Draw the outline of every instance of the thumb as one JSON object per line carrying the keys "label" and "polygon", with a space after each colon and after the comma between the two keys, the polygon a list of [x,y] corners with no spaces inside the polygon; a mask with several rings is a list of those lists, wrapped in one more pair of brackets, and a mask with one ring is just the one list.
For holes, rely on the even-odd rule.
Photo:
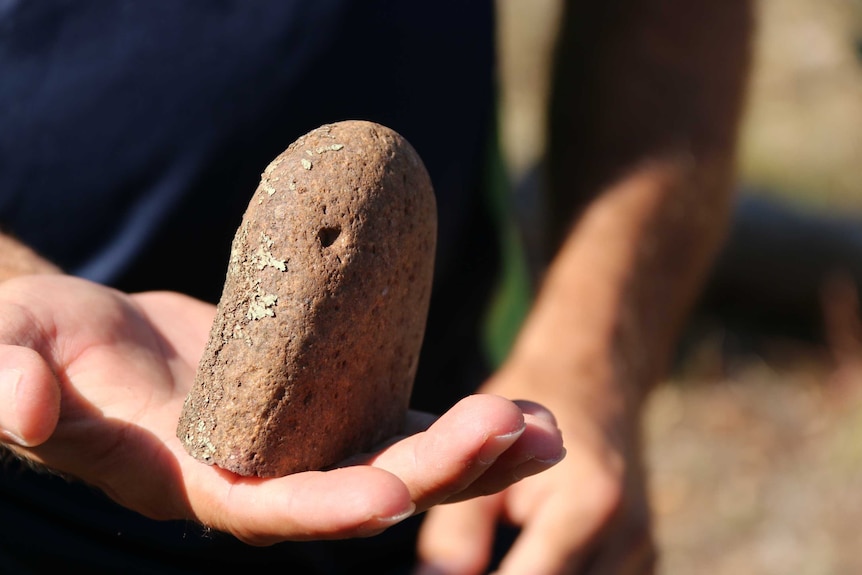
{"label": "thumb", "polygon": [[53,434],[59,419],[61,394],[59,384],[49,366],[37,352],[29,348],[11,345],[0,345],[0,441],[11,443],[26,447],[33,447],[43,443]]}

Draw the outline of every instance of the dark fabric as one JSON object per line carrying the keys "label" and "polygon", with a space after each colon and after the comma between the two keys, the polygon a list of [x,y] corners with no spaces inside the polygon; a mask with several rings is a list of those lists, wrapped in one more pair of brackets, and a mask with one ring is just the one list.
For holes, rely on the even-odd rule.
{"label": "dark fabric", "polygon": [[[493,2],[346,0],[255,2],[224,0],[29,1],[0,0],[0,225],[70,272],[129,291],[167,288],[216,302],[223,282],[230,241],[265,165],[298,136],[321,124],[351,118],[372,119],[396,129],[412,143],[427,164],[437,194],[439,235],[434,293],[413,405],[438,412],[469,392],[485,371],[479,352],[478,325],[496,265],[495,236],[479,194],[493,99]],[[0,572],[43,572],[48,566],[81,567],[85,572],[182,573],[271,565],[293,573],[345,573],[367,562],[375,573],[395,572],[411,562],[416,519],[373,539],[251,548],[223,534],[202,532],[195,524],[151,521],[121,509],[96,490],[55,477],[37,474],[11,461],[0,475]]]}

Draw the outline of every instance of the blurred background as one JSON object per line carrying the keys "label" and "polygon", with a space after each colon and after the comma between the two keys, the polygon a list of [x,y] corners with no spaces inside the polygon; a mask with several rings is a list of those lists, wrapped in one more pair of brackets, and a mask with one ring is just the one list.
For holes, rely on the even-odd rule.
{"label": "blurred background", "polygon": [[[652,395],[644,421],[651,492],[663,575],[703,574],[706,564],[710,574],[862,574],[862,554],[858,549],[862,519],[862,328],[859,311],[859,282],[862,277],[862,0],[759,0],[755,61],[740,148],[740,192],[734,231],[681,347],[675,371]],[[500,171],[516,190],[543,155],[548,70],[560,0],[500,0],[500,125],[504,164]],[[514,279],[509,290],[523,293],[524,286]]]}

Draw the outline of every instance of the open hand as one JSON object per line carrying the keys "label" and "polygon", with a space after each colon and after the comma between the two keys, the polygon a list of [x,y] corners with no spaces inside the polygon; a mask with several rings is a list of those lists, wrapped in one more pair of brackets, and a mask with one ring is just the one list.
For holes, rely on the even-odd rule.
{"label": "open hand", "polygon": [[0,439],[17,454],[97,486],[120,504],[156,519],[191,519],[230,533],[251,544],[264,545],[283,540],[329,539],[372,535],[430,506],[496,492],[525,477],[547,469],[564,457],[561,435],[548,411],[534,404],[517,404],[492,394],[467,397],[438,419],[419,412],[409,413],[406,436],[393,439],[377,453],[361,456],[331,470],[301,473],[270,479],[244,477],[199,462],[187,454],[175,434],[177,421],[204,347],[215,312],[214,306],[175,293],[157,292],[129,295],[81,279],[57,275],[20,277],[0,283]]}

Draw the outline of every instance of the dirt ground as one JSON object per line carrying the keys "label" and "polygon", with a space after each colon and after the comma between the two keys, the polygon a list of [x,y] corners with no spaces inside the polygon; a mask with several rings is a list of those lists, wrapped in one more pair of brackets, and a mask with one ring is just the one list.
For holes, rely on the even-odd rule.
{"label": "dirt ground", "polygon": [[[862,332],[857,301],[838,311],[842,325],[829,341],[815,345],[775,335],[752,349],[728,354],[728,341],[736,336],[719,328],[703,333],[670,379],[657,389],[648,405],[644,423],[656,533],[661,555],[660,575],[707,573],[714,575],[846,575],[862,573],[862,404]],[[740,177],[764,187],[784,200],[816,209],[862,214],[862,0],[759,0],[758,8],[759,32],[748,109],[742,132]],[[550,49],[559,0],[500,0],[502,65],[501,131],[512,177],[527,169],[542,153],[546,59]]]}
{"label": "dirt ground", "polygon": [[858,550],[862,505],[862,362],[845,359],[840,365],[827,349],[794,342],[775,342],[773,354],[731,358],[721,356],[721,335],[716,333],[713,340],[701,343],[694,370],[683,373],[660,387],[653,395],[645,417],[651,495],[663,575],[702,573],[765,575],[779,574],[814,575],[862,573],[862,555]]}
{"label": "dirt ground", "polygon": [[[765,575],[848,575],[862,573],[862,554],[859,549],[862,520],[862,349],[858,302],[850,300],[844,309],[835,310],[842,326],[834,326],[829,341],[817,346],[775,336],[754,353],[727,357],[721,350],[729,334],[718,331],[706,337],[688,359],[690,363],[654,394],[646,418],[653,507],[664,575],[699,573]],[[759,32],[747,114],[742,132],[741,177],[763,185],[782,200],[820,210],[860,213],[862,202],[862,69],[859,43],[862,38],[862,3],[857,0],[760,0]]]}

